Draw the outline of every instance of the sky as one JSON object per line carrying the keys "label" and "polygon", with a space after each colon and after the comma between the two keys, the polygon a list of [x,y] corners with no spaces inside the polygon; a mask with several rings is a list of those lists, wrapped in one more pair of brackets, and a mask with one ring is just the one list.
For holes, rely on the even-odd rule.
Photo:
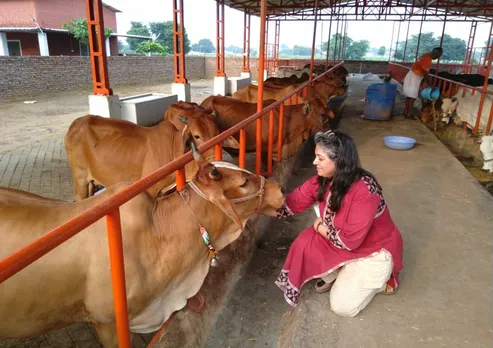
{"label": "sky", "polygon": [[[147,23],[152,22],[173,20],[172,14],[173,12],[172,1],[166,0],[104,0],[104,2],[118,9],[123,12],[117,14],[117,33],[126,33],[131,27],[131,21],[137,21]],[[191,44],[196,43],[203,38],[209,38],[215,45],[216,37],[216,2],[212,0],[184,0],[184,22]],[[348,23],[348,36],[356,41],[365,39],[371,42],[371,47],[390,46],[392,36],[393,22],[376,21],[370,22],[354,21]],[[281,22],[280,35],[280,44],[286,44],[291,47],[295,45],[311,46],[313,35],[313,21]],[[244,17],[243,12],[225,6],[225,47],[232,45],[243,47],[243,29]],[[471,24],[467,23],[449,22],[446,26],[446,34],[463,39],[467,42]],[[490,24],[484,23],[478,23],[474,47],[482,47],[489,33]],[[251,47],[258,47],[260,26],[259,18],[251,16]],[[329,22],[322,22],[318,21],[316,41],[317,45],[326,40],[329,32]],[[434,32],[435,36],[441,36],[443,23],[424,22],[422,32]],[[408,36],[419,33],[420,22],[412,22]],[[274,43],[274,25],[272,22],[269,27],[269,42]],[[402,41],[406,34],[407,24],[403,23],[401,27],[399,41]],[[399,24],[396,21],[394,33],[393,48],[397,37]],[[334,32],[334,23],[331,31]]]}

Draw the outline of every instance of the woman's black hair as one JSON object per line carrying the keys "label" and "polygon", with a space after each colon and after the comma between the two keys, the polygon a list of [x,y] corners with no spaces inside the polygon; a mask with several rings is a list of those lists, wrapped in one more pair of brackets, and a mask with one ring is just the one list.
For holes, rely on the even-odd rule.
{"label": "woman's black hair", "polygon": [[330,178],[318,176],[317,180],[319,187],[317,194],[318,201],[323,201],[329,184],[331,184],[331,194],[329,204],[331,211],[336,212],[340,209],[344,195],[347,193],[352,184],[359,180],[363,176],[368,176],[374,179],[376,184],[379,186],[373,175],[369,172],[361,168],[360,161],[355,142],[348,134],[338,130],[332,130],[324,133],[320,132],[315,135],[315,143],[324,149],[325,154],[335,163],[335,174]]}

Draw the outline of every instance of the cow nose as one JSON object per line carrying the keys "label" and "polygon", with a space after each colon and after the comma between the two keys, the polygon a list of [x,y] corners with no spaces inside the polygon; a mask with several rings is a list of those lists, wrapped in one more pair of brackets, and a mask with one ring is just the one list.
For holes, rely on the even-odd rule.
{"label": "cow nose", "polygon": [[283,195],[285,192],[284,188],[281,186],[280,185],[280,190]]}

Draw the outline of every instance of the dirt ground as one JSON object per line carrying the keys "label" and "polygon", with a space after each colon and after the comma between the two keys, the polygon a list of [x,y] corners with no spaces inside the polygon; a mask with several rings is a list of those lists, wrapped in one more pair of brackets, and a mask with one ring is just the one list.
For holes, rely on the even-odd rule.
{"label": "dirt ground", "polygon": [[[8,153],[26,146],[31,146],[35,143],[52,137],[62,138],[73,120],[88,113],[88,95],[92,93],[91,89],[86,89],[50,94],[43,94],[34,99],[23,100],[17,99],[0,103],[0,154]],[[171,93],[171,83],[165,83],[157,85],[138,85],[112,86],[113,93],[122,97],[146,93]],[[200,102],[213,92],[212,80],[201,79],[189,81],[193,88],[192,98],[194,102]],[[24,101],[37,101],[32,104],[25,104]]]}

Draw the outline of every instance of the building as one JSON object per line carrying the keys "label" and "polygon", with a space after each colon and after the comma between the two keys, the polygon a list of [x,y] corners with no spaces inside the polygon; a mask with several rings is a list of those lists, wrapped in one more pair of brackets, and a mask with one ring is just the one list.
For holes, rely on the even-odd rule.
{"label": "building", "polygon": [[[21,56],[39,55],[44,56],[55,56],[59,55],[72,56],[89,55],[89,50],[85,44],[81,43],[65,30],[62,26],[74,19],[86,19],[86,0],[1,0],[0,5],[0,55]],[[105,27],[113,29],[113,33],[106,41],[106,47],[107,55],[119,55],[116,17],[116,13],[122,12],[115,8],[103,3],[103,15]]]}

